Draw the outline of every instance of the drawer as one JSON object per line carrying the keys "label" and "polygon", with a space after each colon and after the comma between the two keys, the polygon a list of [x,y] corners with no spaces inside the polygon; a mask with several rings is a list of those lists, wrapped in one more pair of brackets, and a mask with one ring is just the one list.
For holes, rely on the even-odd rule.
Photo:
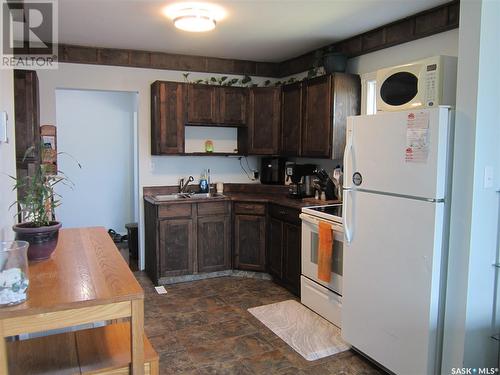
{"label": "drawer", "polygon": [[159,205],[158,210],[158,218],[181,217],[190,217],[192,214],[192,206],[189,202],[185,204],[163,204]]}
{"label": "drawer", "polygon": [[197,205],[197,210],[198,216],[218,215],[225,214],[229,213],[229,209],[227,203],[224,201],[220,202],[199,203]]}
{"label": "drawer", "polygon": [[234,205],[234,210],[236,214],[259,215],[265,215],[266,211],[266,207],[265,203],[245,202],[235,202]]}
{"label": "drawer", "polygon": [[342,305],[342,297],[322,286],[301,275],[301,303],[320,315],[341,329]]}
{"label": "drawer", "polygon": [[280,220],[294,224],[300,225],[301,221],[299,217],[300,211],[296,209],[275,204],[271,204],[269,209],[270,213],[270,216]]}

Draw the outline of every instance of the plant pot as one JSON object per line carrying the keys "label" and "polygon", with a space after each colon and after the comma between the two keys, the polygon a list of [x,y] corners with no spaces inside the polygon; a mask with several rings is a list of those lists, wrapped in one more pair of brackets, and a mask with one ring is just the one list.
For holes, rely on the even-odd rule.
{"label": "plant pot", "polygon": [[328,75],[335,72],[345,72],[347,63],[347,56],[340,52],[328,52],[323,57],[323,65],[325,70]]}
{"label": "plant pot", "polygon": [[48,259],[54,251],[57,245],[59,230],[61,228],[62,224],[58,222],[51,222],[51,226],[35,227],[30,223],[28,222],[14,225],[13,229],[16,234],[16,239],[19,240],[27,241],[30,245],[28,249],[28,260],[38,261]]}

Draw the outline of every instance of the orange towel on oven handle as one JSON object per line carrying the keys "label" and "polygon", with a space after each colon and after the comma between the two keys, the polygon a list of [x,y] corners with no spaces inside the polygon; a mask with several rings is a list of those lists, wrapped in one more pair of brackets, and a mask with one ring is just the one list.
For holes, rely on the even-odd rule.
{"label": "orange towel on oven handle", "polygon": [[333,244],[332,229],[331,225],[325,222],[320,221],[318,225],[319,244],[318,255],[318,278],[322,281],[327,282],[331,282],[332,263],[333,249]]}

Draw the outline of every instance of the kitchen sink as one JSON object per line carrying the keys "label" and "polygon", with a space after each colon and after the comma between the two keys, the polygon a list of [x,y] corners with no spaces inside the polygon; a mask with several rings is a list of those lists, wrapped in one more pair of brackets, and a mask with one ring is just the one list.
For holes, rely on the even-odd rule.
{"label": "kitchen sink", "polygon": [[222,198],[226,197],[222,194],[214,193],[211,194],[207,193],[172,193],[174,194],[157,195],[153,197],[158,201],[167,201],[180,200],[201,199],[209,199]]}

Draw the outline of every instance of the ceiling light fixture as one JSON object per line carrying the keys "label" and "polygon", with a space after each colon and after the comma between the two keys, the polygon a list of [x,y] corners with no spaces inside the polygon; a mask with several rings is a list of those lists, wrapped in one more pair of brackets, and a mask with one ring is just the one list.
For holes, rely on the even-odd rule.
{"label": "ceiling light fixture", "polygon": [[201,3],[183,2],[181,3],[176,3],[164,8],[163,12],[165,15],[173,20],[175,27],[185,31],[194,32],[206,32],[214,29],[218,21],[225,17],[225,12],[221,7],[208,3]]}

